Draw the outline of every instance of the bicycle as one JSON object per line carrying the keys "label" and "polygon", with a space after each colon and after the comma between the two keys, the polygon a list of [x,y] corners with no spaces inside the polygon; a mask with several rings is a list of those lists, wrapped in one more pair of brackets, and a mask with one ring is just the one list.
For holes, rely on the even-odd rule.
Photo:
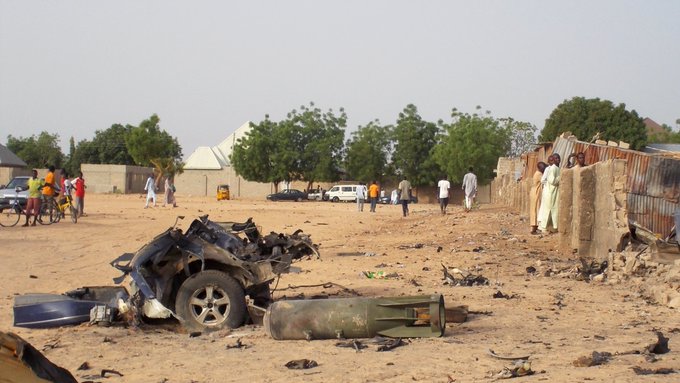
{"label": "bicycle", "polygon": [[7,227],[12,227],[16,225],[24,214],[24,212],[19,203],[18,193],[24,190],[18,185],[15,189],[16,194],[14,199],[9,205],[5,205],[0,207],[0,226]]}
{"label": "bicycle", "polygon": [[47,225],[58,222],[60,218],[60,211],[57,202],[53,196],[46,196],[41,193],[41,204],[38,218],[38,222],[43,225]]}
{"label": "bicycle", "polygon": [[73,205],[73,201],[71,195],[66,194],[68,195],[64,195],[64,203],[57,203],[58,214],[55,222],[59,222],[60,219],[65,216],[66,211],[68,210],[70,214],[71,220],[73,223],[77,223],[78,213],[77,208]]}

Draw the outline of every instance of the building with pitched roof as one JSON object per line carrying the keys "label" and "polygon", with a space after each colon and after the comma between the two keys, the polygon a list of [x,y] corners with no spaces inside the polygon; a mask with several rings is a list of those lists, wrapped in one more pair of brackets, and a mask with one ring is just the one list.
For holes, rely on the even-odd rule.
{"label": "building with pitched roof", "polygon": [[230,188],[231,197],[239,198],[262,198],[273,192],[273,185],[269,183],[263,183],[248,181],[237,175],[230,163],[229,158],[235,145],[239,139],[245,136],[250,129],[250,121],[247,121],[217,145],[211,146],[200,146],[191,153],[185,162],[184,172],[175,178],[175,185],[178,193],[199,196],[214,196],[218,185],[227,184]]}

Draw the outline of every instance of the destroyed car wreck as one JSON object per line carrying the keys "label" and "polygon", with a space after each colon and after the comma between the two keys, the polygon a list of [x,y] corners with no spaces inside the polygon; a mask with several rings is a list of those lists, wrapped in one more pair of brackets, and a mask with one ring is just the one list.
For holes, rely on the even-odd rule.
{"label": "destroyed car wreck", "polygon": [[112,266],[123,272],[123,276],[113,279],[119,285],[128,274],[131,278],[131,292],[129,300],[118,305],[122,313],[136,322],[142,316],[149,318],[177,318],[187,329],[200,331],[239,327],[245,323],[248,317],[247,296],[255,307],[265,308],[272,302],[269,284],[281,274],[289,272],[292,261],[312,256],[319,257],[318,246],[312,243],[310,237],[299,230],[290,235],[273,232],[263,236],[251,218],[244,223],[226,222],[212,222],[206,215],[194,220],[185,232],[175,226],[158,235],[134,254],[126,253],[111,262]]}

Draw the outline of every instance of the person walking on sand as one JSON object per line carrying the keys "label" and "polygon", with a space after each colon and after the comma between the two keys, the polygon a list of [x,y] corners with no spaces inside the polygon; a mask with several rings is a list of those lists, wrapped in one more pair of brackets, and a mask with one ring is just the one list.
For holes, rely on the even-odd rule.
{"label": "person walking on sand", "polygon": [[174,194],[175,190],[174,184],[170,181],[170,177],[166,177],[165,179],[164,186],[164,201],[163,208],[167,205],[172,205],[173,208],[176,207],[176,202]]}
{"label": "person walking on sand", "polygon": [[375,212],[376,206],[378,200],[379,192],[379,188],[374,179],[368,190],[368,194],[370,199],[370,212]]}
{"label": "person walking on sand", "polygon": [[84,201],[85,191],[86,185],[85,187],[85,182],[82,171],[79,171],[78,176],[73,180],[73,184],[75,189],[75,196],[74,200],[78,213],[78,217],[84,216]]}
{"label": "person walking on sand", "polygon": [[537,219],[540,206],[543,187],[541,180],[545,170],[546,166],[545,162],[539,162],[537,165],[537,169],[532,178],[532,184],[530,194],[530,216],[531,234],[538,234],[538,221]]}
{"label": "person walking on sand", "polygon": [[543,188],[541,204],[538,217],[539,229],[543,232],[547,232],[547,227],[550,222],[555,231],[558,229],[558,211],[560,172],[560,165],[561,159],[558,153],[552,154],[552,164],[545,169],[544,174],[545,183]]}
{"label": "person walking on sand", "polygon": [[403,180],[399,183],[398,188],[400,197],[400,201],[402,205],[402,209],[403,217],[409,216],[409,210],[408,205],[410,201],[411,191],[412,188],[410,183],[404,175]]}
{"label": "person walking on sand", "polygon": [[28,198],[25,211],[26,217],[26,223],[22,226],[26,227],[29,226],[30,217],[32,213],[34,219],[30,226],[36,226],[36,222],[38,218],[40,209],[41,201],[40,196],[41,192],[40,189],[43,183],[38,177],[38,172],[34,169],[32,172],[32,178],[29,179],[27,183],[28,189]]}
{"label": "person walking on sand", "polygon": [[441,213],[445,216],[449,200],[449,195],[450,183],[447,176],[445,176],[438,182],[439,194],[439,200]]}
{"label": "person walking on sand", "polygon": [[153,175],[149,175],[144,190],[147,191],[146,203],[144,207],[145,209],[149,207],[149,203],[152,199],[153,201],[153,207],[156,207],[156,197],[155,188],[156,190],[155,181]]}
{"label": "person walking on sand", "polygon": [[356,189],[357,211],[362,212],[363,212],[364,203],[367,196],[367,190],[365,184],[366,183],[361,182],[356,188]]}
{"label": "person walking on sand", "polygon": [[472,209],[473,204],[477,191],[477,178],[473,171],[473,167],[469,167],[468,173],[464,175],[462,187],[464,191],[465,195],[465,211],[468,212]]}

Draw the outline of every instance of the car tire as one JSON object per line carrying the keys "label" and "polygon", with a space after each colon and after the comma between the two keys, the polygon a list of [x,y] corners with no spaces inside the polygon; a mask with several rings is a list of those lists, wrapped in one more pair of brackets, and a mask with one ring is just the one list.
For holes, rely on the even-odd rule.
{"label": "car tire", "polygon": [[332,202],[336,202],[335,203],[339,202],[339,198],[337,197],[333,197],[332,200]]}
{"label": "car tire", "polygon": [[297,199],[296,197],[296,202],[301,202],[302,200],[302,198],[298,197]]}
{"label": "car tire", "polygon": [[247,316],[247,309],[245,299],[244,290],[238,282],[226,273],[215,270],[206,270],[193,275],[186,280],[180,287],[177,293],[175,304],[176,313],[181,319],[183,326],[192,331],[211,331],[226,328],[237,328],[244,324]]}

